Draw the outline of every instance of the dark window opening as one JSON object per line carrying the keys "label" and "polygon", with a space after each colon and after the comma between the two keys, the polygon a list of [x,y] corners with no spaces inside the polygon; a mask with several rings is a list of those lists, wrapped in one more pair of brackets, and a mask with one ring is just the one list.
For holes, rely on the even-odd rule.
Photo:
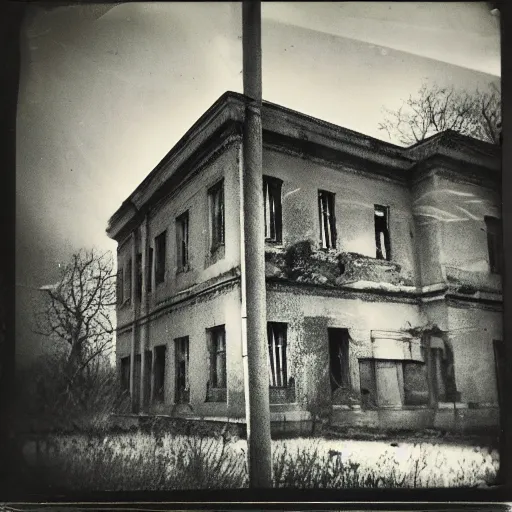
{"label": "dark window opening", "polygon": [[493,344],[495,360],[496,381],[497,387],[499,408],[500,407],[503,412],[505,405],[504,400],[506,396],[505,391],[505,374],[506,370],[505,365],[505,348],[502,340],[493,340]]}
{"label": "dark window opening", "polygon": [[349,353],[349,336],[348,329],[332,328],[328,328],[329,352],[329,363],[331,390],[333,392],[340,388],[350,388]]}
{"label": "dark window opening", "polygon": [[209,189],[208,194],[210,221],[210,249],[213,254],[220,246],[224,245],[224,181],[222,180]]}
{"label": "dark window opening", "polygon": [[189,338],[186,336],[175,340],[175,373],[176,377],[175,394],[175,399],[176,403],[189,403],[190,398],[189,379]]}
{"label": "dark window opening", "polygon": [[210,377],[209,379],[210,387],[215,388],[226,388],[227,371],[226,368],[226,345],[225,326],[218,326],[208,330],[210,361]]}
{"label": "dark window opening", "polygon": [[279,322],[268,322],[267,326],[268,346],[269,371],[270,387],[286,387],[288,383],[287,368],[287,324]]}
{"label": "dark window opening", "polygon": [[152,362],[152,354],[150,350],[146,350],[144,353],[144,363],[145,367],[144,372],[144,404],[147,405],[149,404],[151,395],[151,384]]}
{"label": "dark window opening", "polygon": [[320,232],[320,246],[324,249],[336,249],[336,229],[335,206],[335,194],[327,191],[319,190],[318,195],[319,214]]}
{"label": "dark window opening", "polygon": [[130,301],[132,292],[132,261],[130,258],[125,268],[124,287],[125,285],[125,287],[123,295],[124,301]]}
{"label": "dark window opening", "polygon": [[282,203],[281,198],[282,180],[268,176],[263,176],[264,217],[265,219],[265,240],[280,243],[282,242]]}
{"label": "dark window opening", "polygon": [[152,290],[153,270],[154,258],[153,253],[153,249],[151,246],[149,249],[149,254],[147,272],[147,280],[148,278],[147,287],[148,292],[149,294]]}
{"label": "dark window opening", "polygon": [[166,231],[165,231],[155,238],[155,250],[156,254],[155,269],[155,278],[156,284],[162,283],[165,279],[166,265]]}
{"label": "dark window opening", "polygon": [[376,257],[376,258],[390,261],[391,259],[390,237],[389,228],[389,207],[379,205],[375,205],[374,215],[375,227]]}
{"label": "dark window opening", "polygon": [[121,386],[123,391],[129,391],[130,387],[130,356],[121,358],[120,363],[121,369],[120,367]]}
{"label": "dark window opening", "polygon": [[155,366],[154,373],[154,401],[159,402],[163,402],[165,393],[165,379],[166,357],[166,345],[156,346],[154,350],[154,362]]}
{"label": "dark window opening", "polygon": [[124,273],[123,269],[119,269],[117,273],[117,285],[116,289],[117,297],[117,302],[118,304],[122,304],[124,300]]}
{"label": "dark window opening", "polygon": [[503,266],[503,245],[502,224],[501,219],[487,216],[485,218],[487,237],[489,260],[490,270],[492,273],[501,274]]}
{"label": "dark window opening", "polygon": [[176,232],[177,254],[177,267],[178,271],[183,271],[188,268],[189,258],[189,212],[187,211],[176,219]]}
{"label": "dark window opening", "polygon": [[142,254],[138,254],[137,257],[137,273],[136,290],[137,300],[141,301],[142,295],[142,270],[143,272],[142,265]]}

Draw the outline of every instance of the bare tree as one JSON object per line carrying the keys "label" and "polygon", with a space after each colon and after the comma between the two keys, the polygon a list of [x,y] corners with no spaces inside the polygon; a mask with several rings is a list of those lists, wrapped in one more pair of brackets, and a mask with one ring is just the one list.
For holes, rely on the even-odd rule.
{"label": "bare tree", "polygon": [[[99,253],[95,250],[82,250],[72,256],[70,264],[66,266],[58,283],[44,288],[47,294],[44,306],[36,314],[37,332],[46,336],[53,341],[61,340],[67,349],[63,371],[67,383],[66,394],[71,394],[85,405],[87,390],[93,390],[95,382],[100,376],[100,368],[111,350],[114,330],[112,316],[116,298],[115,277],[113,259],[111,253]],[[80,390],[81,397],[77,397],[76,390]]]}
{"label": "bare tree", "polygon": [[379,124],[379,129],[386,131],[391,139],[396,139],[400,144],[408,145],[421,141],[430,136],[448,129],[485,141],[498,144],[500,140],[501,112],[501,94],[499,89],[494,83],[490,84],[487,91],[476,90],[472,92],[457,90],[452,87],[441,87],[424,82],[415,96],[410,96],[396,111],[384,108],[385,117],[383,122]]}

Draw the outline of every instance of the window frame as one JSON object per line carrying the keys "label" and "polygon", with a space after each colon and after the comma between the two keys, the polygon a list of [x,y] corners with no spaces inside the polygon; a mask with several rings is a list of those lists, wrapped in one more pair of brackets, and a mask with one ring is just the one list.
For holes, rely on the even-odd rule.
{"label": "window frame", "polygon": [[189,270],[189,222],[190,218],[189,214],[189,210],[186,210],[176,218],[175,224],[176,228],[176,254],[177,272],[185,272]]}
{"label": "window frame", "polygon": [[[376,259],[384,261],[391,261],[392,259],[391,232],[390,234],[390,205],[385,206],[378,204],[374,204],[374,227],[375,237]],[[381,231],[377,229],[377,217],[382,217],[376,212],[382,212],[385,220],[385,231]],[[380,233],[384,233],[384,243],[385,257],[382,249],[380,239]]]}
{"label": "window frame", "polygon": [[[223,177],[208,189],[207,195],[208,199],[209,235],[209,250],[210,254],[216,253],[216,251],[225,246],[225,201],[224,178]],[[219,213],[215,211],[217,198],[219,198]],[[219,221],[220,216],[220,225],[217,224]]]}
{"label": "window frame", "polygon": [[336,250],[338,241],[336,215],[336,194],[332,192],[322,189],[318,189],[318,207],[319,217],[320,239],[320,248],[324,250]]}
{"label": "window frame", "polygon": [[[154,347],[154,388],[152,400],[155,403],[165,403],[165,391],[167,371],[166,372],[167,362],[167,344],[159,345]],[[158,382],[160,379],[158,372],[161,368],[162,373],[161,378],[161,383]],[[159,362],[159,354],[163,353],[163,360]],[[161,363],[161,367],[159,367],[159,363]],[[160,384],[160,387],[157,385]]]}
{"label": "window frame", "polygon": [[[288,358],[288,323],[271,321],[267,323],[267,336],[269,383],[270,388],[287,388],[289,383]],[[277,347],[282,347],[278,358],[278,352]],[[282,341],[282,344],[276,345],[276,340]],[[280,367],[276,372],[276,366]]]}
{"label": "window frame", "polygon": [[503,273],[504,257],[503,242],[502,219],[494,216],[485,216],[484,219],[486,229],[487,245],[487,249],[490,273],[500,275]]}
{"label": "window frame", "polygon": [[[176,404],[186,404],[190,403],[190,345],[189,336],[182,336],[174,339],[174,343],[175,375],[175,388],[174,392]],[[182,352],[180,344],[186,347],[186,353],[184,358],[185,362],[185,387],[181,391],[184,393],[180,394],[179,380],[181,373],[179,367],[180,360],[178,358],[178,354]]]}
{"label": "window frame", "polygon": [[133,263],[131,258],[129,258],[126,264],[123,269],[124,273],[123,282],[123,304],[128,304],[131,302],[133,282],[132,284],[132,267]]}
{"label": "window frame", "polygon": [[[267,175],[263,175],[263,193],[264,215],[265,237],[265,242],[277,244],[282,244],[282,228],[283,224],[282,219],[282,188],[283,180]],[[271,208],[273,204],[273,212]]]}
{"label": "window frame", "polygon": [[155,244],[154,256],[155,264],[155,286],[165,283],[166,274],[167,246],[167,230],[165,230],[155,237],[154,245]]}
{"label": "window frame", "polygon": [[[227,389],[227,345],[225,324],[206,329],[207,331],[207,335],[209,358],[209,389]],[[218,358],[220,353],[223,360],[223,368],[222,377],[220,380],[219,378]],[[223,348],[219,351],[219,340],[222,339],[223,344]]]}

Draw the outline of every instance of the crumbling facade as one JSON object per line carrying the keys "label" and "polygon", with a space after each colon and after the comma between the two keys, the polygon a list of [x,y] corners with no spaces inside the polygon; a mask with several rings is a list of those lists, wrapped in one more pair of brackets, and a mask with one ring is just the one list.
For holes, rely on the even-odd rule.
{"label": "crumbling facade", "polygon": [[[501,283],[502,249],[500,203],[501,164],[498,147],[446,131],[408,148],[401,148],[266,102],[262,110],[264,152],[262,201],[265,215],[269,384],[272,422],[306,428],[317,418],[337,425],[461,429],[497,425],[502,345],[502,300]],[[118,242],[117,357],[122,384],[131,392],[134,411],[175,416],[242,419],[245,415],[242,353],[240,191],[244,97],[227,92],[203,115],[110,219],[107,233]]]}

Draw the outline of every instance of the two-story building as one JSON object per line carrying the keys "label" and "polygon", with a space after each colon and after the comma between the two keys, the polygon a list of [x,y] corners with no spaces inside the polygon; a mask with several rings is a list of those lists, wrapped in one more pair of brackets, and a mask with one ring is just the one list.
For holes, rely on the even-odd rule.
{"label": "two-story building", "polygon": [[[498,424],[498,382],[502,348],[502,297],[500,272],[502,265],[500,148],[450,131],[441,133],[408,148],[399,147],[264,101],[262,109],[263,137],[263,202],[265,219],[269,382],[272,421],[308,425],[312,418],[325,418],[338,425],[461,429]],[[238,418],[245,417],[241,306],[241,175],[245,102],[242,94],[226,92],[194,125],[110,218],[107,234],[118,242],[117,360],[123,385],[131,392],[135,411],[195,417]]]}

